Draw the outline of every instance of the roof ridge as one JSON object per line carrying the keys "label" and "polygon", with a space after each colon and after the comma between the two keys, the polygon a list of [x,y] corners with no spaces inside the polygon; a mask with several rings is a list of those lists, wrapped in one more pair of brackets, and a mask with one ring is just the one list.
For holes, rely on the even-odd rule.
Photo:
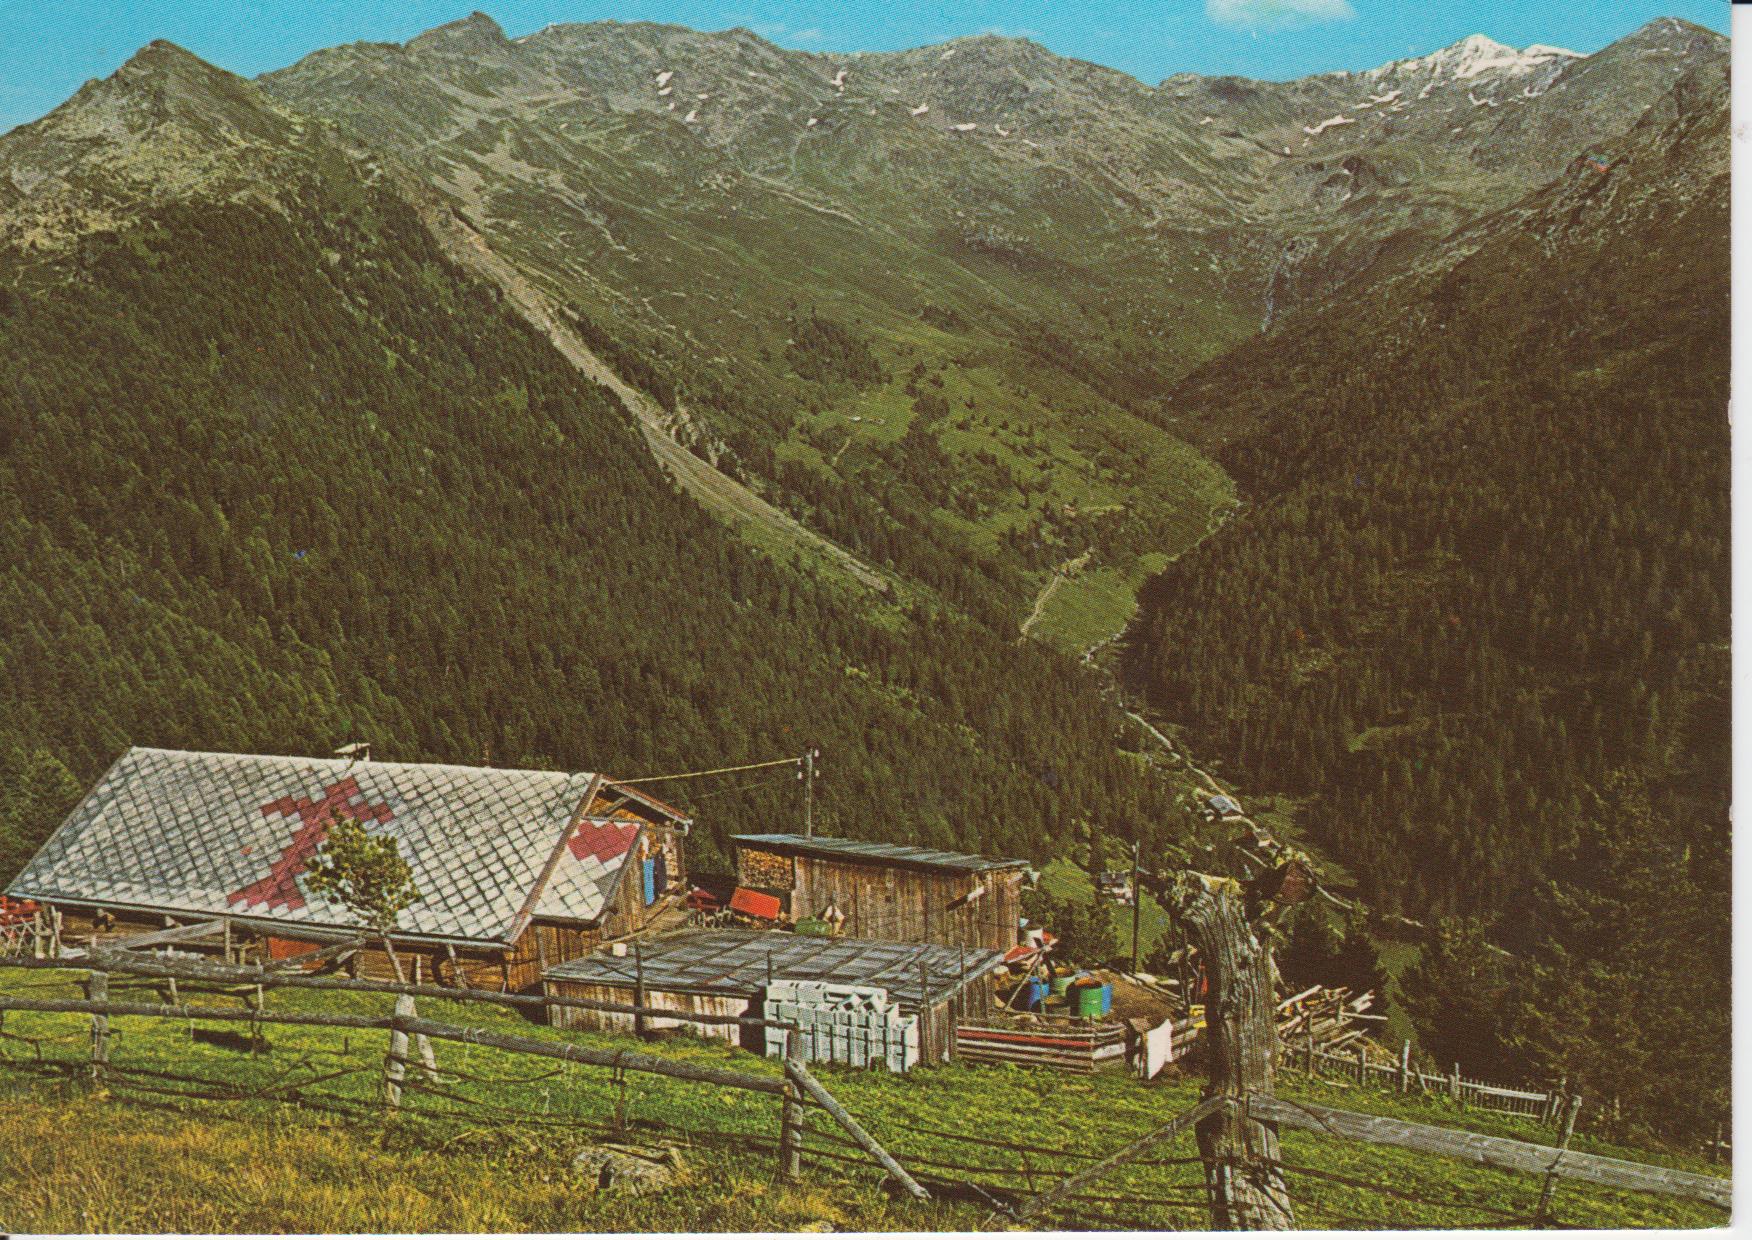
{"label": "roof ridge", "polygon": [[283,754],[258,754],[223,751],[207,751],[131,745],[127,752],[177,756],[310,763],[341,766],[347,770],[361,767],[439,770],[457,772],[514,775],[531,775],[595,779],[599,772],[515,767],[505,768],[434,762],[399,762],[369,759],[350,759],[338,756],[326,756]]}
{"label": "roof ridge", "polygon": [[586,787],[579,805],[567,818],[555,842],[518,910],[506,924],[502,936],[506,942],[515,942],[532,919],[574,833],[582,823],[589,820],[589,811],[603,782],[603,776],[593,775]]}

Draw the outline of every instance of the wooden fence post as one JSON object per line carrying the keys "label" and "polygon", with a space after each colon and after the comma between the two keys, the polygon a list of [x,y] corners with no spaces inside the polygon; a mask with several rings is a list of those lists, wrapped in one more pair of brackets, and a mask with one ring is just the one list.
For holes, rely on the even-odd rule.
{"label": "wooden fence post", "polygon": [[[429,1082],[436,1083],[438,1079],[438,1072],[432,1040],[424,1033],[414,1035],[414,1045],[417,1055],[421,1062],[424,1075]],[[413,1014],[414,1000],[410,995],[408,998],[410,1015]]]}
{"label": "wooden fence post", "polygon": [[1458,1102],[1462,1101],[1460,1068],[1458,1063],[1454,1063],[1449,1078],[1449,1093],[1452,1100]]}
{"label": "wooden fence post", "polygon": [[787,1076],[835,1119],[855,1142],[878,1163],[916,1200],[930,1200],[930,1194],[881,1146],[868,1133],[808,1071],[800,1061],[787,1059],[785,1065]]}
{"label": "wooden fence post", "polygon": [[1207,1076],[1205,1096],[1231,1102],[1200,1121],[1196,1130],[1211,1200],[1211,1222],[1213,1230],[1289,1230],[1295,1224],[1280,1165],[1276,1124],[1252,1117],[1241,1104],[1251,1095],[1273,1093],[1277,1041],[1271,955],[1249,924],[1240,891],[1230,882],[1187,874],[1172,903],[1172,913],[1194,943],[1203,962],[1207,987],[1204,1040]]}
{"label": "wooden fence post", "polygon": [[1366,1047],[1359,1042],[1356,1053],[1356,1062],[1357,1079],[1359,1086],[1367,1086],[1367,1070]]}
{"label": "wooden fence post", "polygon": [[634,956],[635,980],[635,993],[634,1004],[637,1010],[634,1015],[634,1028],[635,1036],[642,1039],[646,1033],[646,1024],[643,1010],[646,1006],[647,1001],[642,960],[642,949],[636,940],[632,945]]}
{"label": "wooden fence post", "polygon": [[1402,1045],[1398,1076],[1398,1091],[1402,1094],[1409,1093],[1409,1081],[1411,1049],[1409,1039],[1404,1039]]}
{"label": "wooden fence post", "polygon": [[[99,1013],[92,1013],[90,1025],[91,1051],[91,1075],[94,1080],[102,1081],[109,1061],[108,1037],[109,1033],[109,1016]],[[89,973],[86,983],[87,998],[94,1003],[108,1002],[107,988],[108,976],[105,972],[95,971]]]}
{"label": "wooden fence post", "polygon": [[[795,1183],[801,1176],[801,1150],[803,1118],[799,1087],[788,1071],[785,1080],[785,1092],[781,1101],[780,1174],[783,1179]],[[784,1059],[788,1064],[794,1057],[794,1032],[786,1031],[784,1035]]]}
{"label": "wooden fence post", "polygon": [[1316,1075],[1316,1043],[1311,1016],[1306,1031],[1306,1064],[1308,1076],[1312,1077]]}
{"label": "wooden fence post", "polygon": [[[408,1033],[398,1025],[391,1028],[388,1054],[385,1060],[385,1101],[392,1110],[400,1107],[402,1094],[401,1082],[404,1078],[409,1046]],[[411,1018],[415,1016],[414,997],[407,995],[397,995],[393,1014],[398,1019]]]}
{"label": "wooden fence post", "polygon": [[[1548,1226],[1550,1217],[1549,1213],[1558,1177],[1557,1169],[1562,1160],[1561,1152],[1546,1177],[1534,1218],[1534,1226],[1540,1228]],[[1581,1096],[1577,1095],[1568,1099],[1558,1150],[1568,1151],[1582,1102]]]}

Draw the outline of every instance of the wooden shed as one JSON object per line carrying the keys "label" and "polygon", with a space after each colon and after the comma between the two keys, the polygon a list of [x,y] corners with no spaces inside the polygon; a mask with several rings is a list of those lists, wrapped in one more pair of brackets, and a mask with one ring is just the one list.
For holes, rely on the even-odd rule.
{"label": "wooden shed", "polygon": [[[504,990],[533,989],[545,967],[588,952],[601,941],[637,932],[678,907],[686,892],[683,846],[690,820],[658,800],[596,774],[133,748],[118,760],[9,886],[9,896],[36,901],[54,946],[124,945],[146,933],[161,941],[170,927],[184,949],[208,946],[242,959],[284,960],[355,941],[361,933],[346,909],[309,889],[303,871],[336,820],[351,819],[395,840],[422,898],[403,914],[392,940],[404,971],[418,980]],[[379,946],[347,952],[345,966],[359,976],[390,977],[394,970]]]}
{"label": "wooden shed", "polygon": [[[944,1062],[952,1056],[956,1023],[988,1019],[993,1009],[991,974],[1003,961],[1000,953],[987,949],[825,937],[777,931],[718,930],[681,932],[628,945],[624,956],[602,951],[549,968],[544,974],[544,992],[551,996],[597,1000],[701,1015],[761,1017],[768,987],[775,982],[822,982],[836,985],[884,988],[903,1013],[919,1015],[921,1058],[928,1063]],[[637,1026],[633,1014],[553,1006],[548,1017],[555,1026],[606,1032],[633,1032]],[[700,1025],[652,1015],[643,1021],[648,1030],[678,1028],[764,1052],[764,1036],[759,1026]]]}
{"label": "wooden shed", "polygon": [[738,882],[742,888],[778,895],[790,919],[825,918],[850,937],[1007,950],[1019,942],[1022,889],[1027,863],[903,845],[783,834],[735,835]]}

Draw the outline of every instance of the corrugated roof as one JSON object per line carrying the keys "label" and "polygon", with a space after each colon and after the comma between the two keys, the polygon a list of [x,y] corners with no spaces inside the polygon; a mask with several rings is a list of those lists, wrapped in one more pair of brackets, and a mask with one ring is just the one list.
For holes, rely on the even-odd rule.
{"label": "corrugated roof", "polygon": [[[422,897],[400,920],[404,934],[470,940],[502,940],[531,898],[595,777],[587,774],[312,758],[200,753],[134,747],[115,763],[9,887],[12,893],[46,900],[261,918],[335,928],[352,924],[347,910],[310,891],[299,875],[335,816],[352,818],[396,839]],[[637,826],[579,824],[536,902],[535,914],[590,919],[600,915],[637,836]]]}
{"label": "corrugated roof", "polygon": [[825,837],[808,837],[790,834],[752,834],[732,836],[735,841],[784,852],[793,852],[863,863],[905,865],[967,873],[1026,866],[1027,862],[1016,859],[996,859],[911,846]]}
{"label": "corrugated roof", "polygon": [[963,949],[933,944],[911,944],[759,931],[695,931],[640,943],[641,960],[601,953],[558,964],[543,973],[546,979],[581,984],[631,988],[640,969],[647,989],[757,997],[770,978],[886,987],[890,998],[912,1009],[945,998],[965,979],[974,979],[1002,963],[1002,953],[988,949]]}

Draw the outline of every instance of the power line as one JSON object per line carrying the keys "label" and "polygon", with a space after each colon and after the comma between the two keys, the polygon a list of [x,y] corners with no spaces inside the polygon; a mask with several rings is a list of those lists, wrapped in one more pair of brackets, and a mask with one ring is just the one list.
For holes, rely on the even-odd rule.
{"label": "power line", "polygon": [[788,765],[800,765],[806,760],[801,757],[789,758],[713,769],[631,779],[617,779],[606,781],[614,785],[623,786],[653,782],[694,778]]}

